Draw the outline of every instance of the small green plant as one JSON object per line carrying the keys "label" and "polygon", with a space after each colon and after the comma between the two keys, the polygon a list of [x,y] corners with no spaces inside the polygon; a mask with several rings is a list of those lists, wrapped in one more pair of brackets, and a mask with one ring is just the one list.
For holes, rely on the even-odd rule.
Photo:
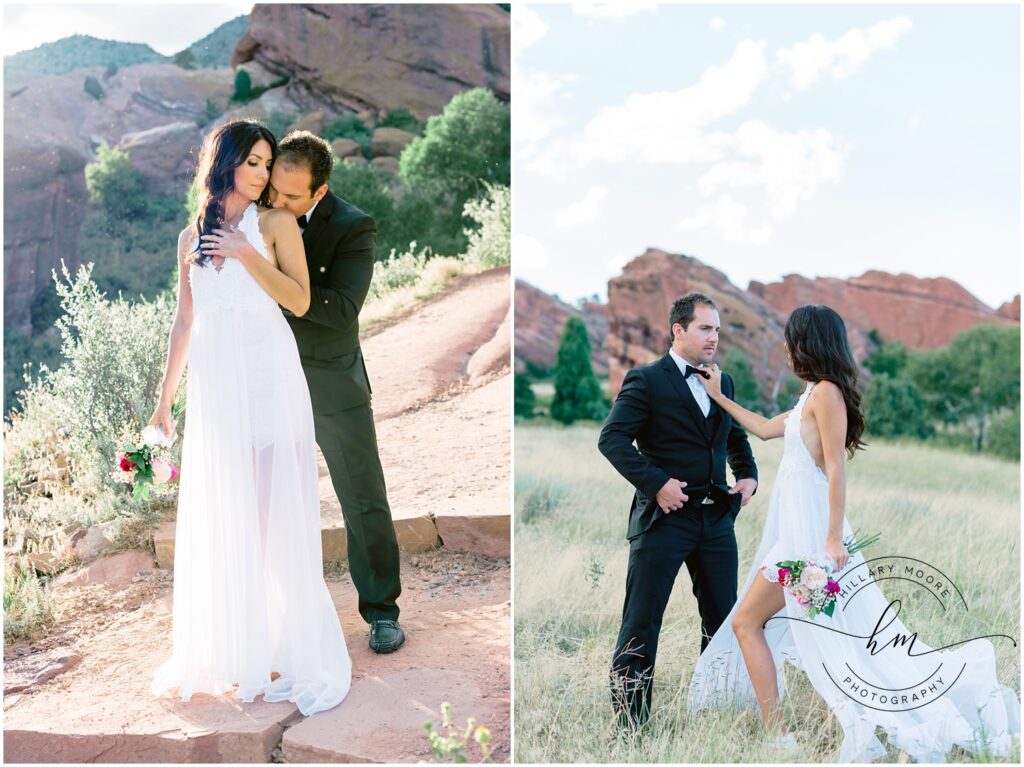
{"label": "small green plant", "polygon": [[441,705],[442,723],[443,732],[433,730],[433,723],[429,721],[424,724],[434,761],[439,762],[468,763],[469,759],[465,752],[470,741],[475,741],[479,746],[482,756],[480,762],[492,762],[489,749],[490,733],[485,726],[476,724],[475,718],[469,718],[465,729],[461,731],[455,728],[451,720],[451,706],[447,701]]}
{"label": "small green plant", "polygon": [[419,120],[405,107],[400,107],[396,109],[389,111],[385,117],[381,120],[378,127],[394,127],[417,135],[422,134],[424,127],[424,123]]}
{"label": "small green plant", "polygon": [[346,138],[356,141],[362,147],[364,156],[368,157],[372,156],[371,144],[372,134],[369,128],[354,114],[347,114],[327,122],[323,129],[323,138],[329,142],[339,138]]}
{"label": "small green plant", "polygon": [[511,259],[510,225],[511,219],[510,188],[502,185],[485,183],[486,193],[483,197],[468,201],[464,208],[464,216],[477,224],[478,228],[465,230],[469,243],[466,255],[467,262],[478,265],[483,268],[491,268],[509,264]]}
{"label": "small green plant", "polygon": [[222,114],[222,111],[215,101],[208,98],[206,101],[205,109],[202,115],[196,119],[196,124],[201,128],[205,126],[214,120]]}
{"label": "small green plant", "polygon": [[97,100],[102,99],[105,93],[100,83],[95,77],[87,76],[84,81],[84,89],[88,94],[92,96]]}
{"label": "small green plant", "polygon": [[599,587],[601,578],[604,574],[604,567],[601,561],[592,553],[589,559],[586,576],[588,581],[591,583],[591,587],[595,589]]}
{"label": "small green plant", "polygon": [[33,572],[26,556],[19,556],[16,561],[5,557],[3,601],[4,613],[4,640],[9,641],[31,636],[40,628],[51,621],[53,617],[53,607],[50,595],[41,581]]}

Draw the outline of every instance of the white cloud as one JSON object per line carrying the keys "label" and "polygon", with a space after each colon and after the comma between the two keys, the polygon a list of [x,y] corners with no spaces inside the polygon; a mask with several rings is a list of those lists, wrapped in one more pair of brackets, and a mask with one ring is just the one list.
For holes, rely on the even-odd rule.
{"label": "white cloud", "polygon": [[827,73],[837,79],[843,79],[853,74],[865,64],[876,51],[893,48],[902,36],[912,28],[912,22],[908,17],[900,16],[880,22],[866,29],[858,28],[851,29],[836,40],[829,41],[819,33],[813,34],[808,40],[800,42],[787,49],[780,49],[777,53],[777,61],[787,71],[790,86],[795,90],[802,90],[815,82]]}
{"label": "white cloud", "polygon": [[586,2],[574,2],[571,7],[574,14],[584,16],[602,18],[622,18],[647,10],[652,10],[657,8],[658,3],[650,0],[620,0],[620,2],[606,2],[602,3]]}
{"label": "white cloud", "polygon": [[676,162],[681,163],[717,160],[722,154],[723,134],[703,133],[699,130],[721,118],[734,113],[749,103],[755,90],[764,79],[767,71],[763,42],[744,40],[737,45],[730,60],[725,65],[708,67],[697,83],[681,90],[631,94],[623,104],[602,109],[585,127],[583,133],[570,145],[574,156],[581,165],[596,159],[612,161]]}
{"label": "white cloud", "polygon": [[535,274],[546,270],[551,262],[546,248],[541,241],[532,236],[523,234],[514,234],[512,238],[513,268],[517,277],[523,278],[529,273]]}
{"label": "white cloud", "polygon": [[601,213],[601,206],[607,196],[609,189],[603,186],[596,186],[588,189],[583,198],[571,204],[555,213],[555,225],[564,228],[574,227],[593,223],[597,221]]}
{"label": "white cloud", "polygon": [[763,191],[764,205],[773,220],[779,221],[791,216],[801,203],[809,200],[823,183],[838,181],[843,174],[848,145],[824,129],[782,132],[760,121],[746,121],[733,135],[733,152],[735,159],[715,164],[699,178],[698,187],[702,195],[711,196],[727,189],[751,188]]}
{"label": "white cloud", "polygon": [[697,207],[693,214],[685,217],[674,226],[678,230],[693,230],[711,227],[718,230],[723,239],[728,242],[757,245],[765,243],[770,237],[771,231],[767,226],[751,226],[748,222],[749,207],[738,202],[728,195],[723,195],[711,203],[706,203]]}
{"label": "white cloud", "polygon": [[726,27],[726,20],[721,17],[715,17],[710,20],[709,26],[711,30],[716,31],[720,31]]}
{"label": "white cloud", "polygon": [[531,70],[517,67],[515,71],[515,84],[513,89],[516,95],[516,105],[512,112],[516,143],[540,141],[565,123],[565,117],[558,107],[557,101],[563,94],[565,86],[576,79],[574,75],[556,75],[537,70]]}
{"label": "white cloud", "polygon": [[548,25],[527,5],[519,4],[512,14],[512,38],[513,56],[537,42],[545,36],[549,29]]}

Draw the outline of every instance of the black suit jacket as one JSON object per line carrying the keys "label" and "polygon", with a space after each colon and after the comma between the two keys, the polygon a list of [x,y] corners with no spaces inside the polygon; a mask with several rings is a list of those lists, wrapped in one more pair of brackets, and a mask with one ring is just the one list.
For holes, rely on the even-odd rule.
{"label": "black suit jacket", "polygon": [[284,309],[285,315],[294,334],[309,386],[314,411],[320,413],[339,411],[368,402],[370,398],[370,388],[360,351],[358,316],[368,292],[374,269],[376,234],[376,222],[368,215],[329,191],[317,205],[302,237],[309,270],[311,299],[309,309],[301,318]]}
{"label": "black suit jacket", "polygon": [[[737,479],[757,478],[756,466],[746,433],[727,413],[712,401],[709,416],[705,418],[674,360],[667,353],[662,359],[628,371],[601,433],[598,445],[601,452],[636,489],[631,507],[627,537],[633,539],[646,531],[664,515],[654,498],[670,477],[688,483],[684,491],[693,503],[711,495],[717,506],[731,507],[734,515],[738,512],[739,495],[727,496],[726,461]],[[722,375],[723,394],[732,399],[734,389],[731,377]]]}

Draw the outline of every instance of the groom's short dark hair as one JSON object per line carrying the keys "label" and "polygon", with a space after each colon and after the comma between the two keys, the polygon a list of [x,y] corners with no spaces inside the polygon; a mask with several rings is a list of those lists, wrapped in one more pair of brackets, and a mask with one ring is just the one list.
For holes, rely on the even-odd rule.
{"label": "groom's short dark hair", "polygon": [[333,165],[333,155],[330,145],[322,138],[306,130],[290,132],[279,144],[276,162],[298,169],[308,170],[311,174],[310,191],[314,192],[328,182]]}
{"label": "groom's short dark hair", "polygon": [[678,322],[685,331],[694,318],[695,308],[699,304],[706,304],[717,311],[717,307],[713,300],[707,295],[699,292],[692,292],[675,300],[670,311],[669,324],[670,337],[672,337],[672,326]]}

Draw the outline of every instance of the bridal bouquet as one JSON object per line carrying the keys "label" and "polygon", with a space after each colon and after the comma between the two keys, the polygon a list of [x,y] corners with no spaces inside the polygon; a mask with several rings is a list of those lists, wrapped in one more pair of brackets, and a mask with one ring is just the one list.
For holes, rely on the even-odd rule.
{"label": "bridal bouquet", "polygon": [[[167,455],[167,451],[175,442],[175,435],[166,435],[160,425],[143,428],[140,437],[142,443],[117,452],[115,460],[116,466],[113,475],[115,481],[134,485],[133,499],[148,500],[150,486],[165,484],[176,478],[180,472]],[[182,410],[175,407],[171,410],[175,420]]]}
{"label": "bridal bouquet", "polygon": [[[778,580],[786,592],[790,593],[807,612],[807,617],[814,618],[821,612],[831,618],[833,614],[837,596],[842,587],[831,577],[834,571],[834,563],[826,554],[821,553],[804,560],[787,560],[775,564],[778,568]],[[876,534],[860,541],[855,535],[844,539],[843,544],[851,557],[857,552],[876,542],[880,536]]]}

